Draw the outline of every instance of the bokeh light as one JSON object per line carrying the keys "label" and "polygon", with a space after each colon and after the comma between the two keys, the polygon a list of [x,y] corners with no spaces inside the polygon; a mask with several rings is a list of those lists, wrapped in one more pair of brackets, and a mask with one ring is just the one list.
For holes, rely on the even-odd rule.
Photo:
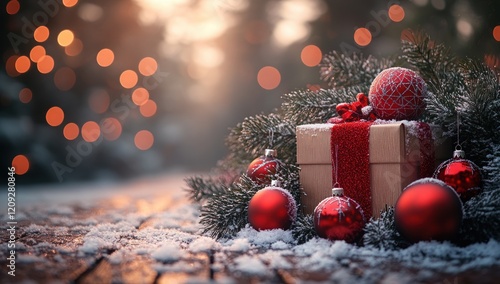
{"label": "bokeh light", "polygon": [[372,39],[372,36],[370,31],[366,28],[358,28],[354,33],[354,41],[360,46],[365,46],[369,45]]}
{"label": "bokeh light", "polygon": [[90,142],[95,142],[100,137],[101,133],[100,127],[96,122],[92,121],[88,121],[82,126],[81,131],[82,137],[85,141]]}
{"label": "bokeh light", "polygon": [[139,110],[140,110],[141,115],[145,117],[150,117],[155,115],[157,110],[157,104],[152,100],[148,100],[143,104],[141,105]]}
{"label": "bokeh light", "polygon": [[493,32],[493,37],[496,41],[500,41],[500,25],[498,25],[494,27]]}
{"label": "bokeh light", "polygon": [[147,150],[151,148],[154,142],[154,138],[153,134],[149,131],[145,130],[141,130],[135,135],[134,139],[134,143],[137,148],[141,150]]}
{"label": "bokeh light", "polygon": [[74,39],[74,35],[72,31],[67,29],[62,31],[58,34],[57,41],[58,42],[60,46],[64,47],[68,46],[72,43]]}
{"label": "bokeh light", "polygon": [[151,57],[145,57],[140,61],[138,65],[138,69],[141,74],[145,76],[150,76],[154,74],[157,71],[158,65],[155,59]]}
{"label": "bokeh light", "polygon": [[30,52],[30,58],[32,61],[36,63],[42,57],[46,55],[46,52],[44,47],[40,45],[37,45],[33,47]]}
{"label": "bokeh light", "polygon": [[17,13],[19,13],[18,12],[20,8],[20,3],[16,0],[11,0],[7,3],[6,7],[6,11],[9,15],[13,15]]}
{"label": "bokeh light", "polygon": [[60,107],[54,106],[55,107],[51,107],[46,113],[46,120],[49,125],[54,127],[58,126],[63,122],[64,118],[64,112]]}
{"label": "bokeh light", "polygon": [[403,20],[405,16],[405,12],[403,7],[399,5],[395,4],[391,6],[388,11],[388,15],[391,20],[395,22],[400,22]]}
{"label": "bokeh light", "polygon": [[19,75],[19,71],[18,73],[16,70],[15,64],[19,56],[15,55],[11,55],[7,60],[5,66],[6,72],[9,76],[14,77]]}
{"label": "bokeh light", "polygon": [[79,134],[79,128],[77,124],[71,122],[71,123],[66,124],[63,129],[63,133],[64,137],[68,140],[73,140],[77,138]]}
{"label": "bokeh light", "polygon": [[121,86],[127,89],[133,88],[137,83],[138,81],[138,77],[136,72],[132,70],[126,70],[122,72],[119,79]]}
{"label": "bokeh light", "polygon": [[75,6],[78,2],[78,0],[63,0],[62,2],[64,6],[70,8],[68,7],[72,7]]}
{"label": "bokeh light", "polygon": [[53,70],[54,66],[54,62],[53,58],[49,55],[45,55],[40,58],[37,63],[37,68],[40,73],[45,74],[49,73]]}
{"label": "bokeh light", "polygon": [[281,75],[279,71],[274,67],[270,66],[266,66],[262,68],[258,72],[257,76],[257,80],[260,86],[264,89],[268,90],[272,90],[276,88],[280,83],[281,79]]}
{"label": "bokeh light", "polygon": [[135,89],[132,94],[132,100],[136,105],[140,106],[146,103],[149,99],[149,92],[145,88],[140,87],[136,89]]}
{"label": "bokeh light", "polygon": [[99,51],[96,57],[96,60],[99,66],[103,67],[107,67],[111,65],[113,63],[114,59],[114,55],[113,51],[107,48],[104,48]]}
{"label": "bokeh light", "polygon": [[32,99],[32,93],[31,89],[27,88],[23,88],[19,93],[19,100],[23,103],[29,103]]}
{"label": "bokeh light", "polygon": [[71,68],[67,67],[60,67],[56,72],[54,76],[54,83],[59,90],[63,91],[67,91],[71,89],[75,84],[76,80],[76,75],[74,71]]}
{"label": "bokeh light", "polygon": [[82,52],[83,48],[83,44],[81,40],[77,38],[75,38],[71,44],[65,47],[65,51],[66,55],[71,56],[76,56]]}
{"label": "bokeh light", "polygon": [[15,173],[18,175],[24,175],[29,170],[30,166],[30,164],[28,158],[24,155],[18,155],[14,157],[12,161],[12,166],[15,167]]}
{"label": "bokeh light", "polygon": [[34,32],[34,37],[35,41],[40,42],[40,43],[46,41],[48,38],[50,33],[48,28],[45,26],[40,26],[36,28]]}
{"label": "bokeh light", "polygon": [[309,67],[314,67],[318,65],[321,61],[322,57],[322,53],[320,49],[320,48],[315,45],[309,45],[305,47],[304,47],[301,52],[301,59],[304,65],[305,65]]}
{"label": "bokeh light", "polygon": [[18,57],[15,63],[15,68],[18,73],[23,74],[21,73],[26,73],[29,69],[31,65],[30,59],[26,56],[22,56]]}
{"label": "bokeh light", "polygon": [[96,89],[91,92],[89,97],[89,101],[88,101],[90,109],[96,113],[101,114],[107,111],[108,108],[110,103],[110,97],[108,93],[103,89]]}
{"label": "bokeh light", "polygon": [[122,132],[122,126],[119,120],[113,117],[111,117],[104,119],[101,123],[101,128],[104,138],[109,141],[113,141],[119,138]]}

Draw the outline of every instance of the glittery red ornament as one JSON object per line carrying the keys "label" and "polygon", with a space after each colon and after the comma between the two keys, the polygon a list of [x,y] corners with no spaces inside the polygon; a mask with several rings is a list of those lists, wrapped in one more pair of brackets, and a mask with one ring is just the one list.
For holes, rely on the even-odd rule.
{"label": "glittery red ornament", "polygon": [[280,160],[276,158],[276,150],[270,149],[266,149],[264,155],[253,160],[249,165],[247,169],[247,175],[254,181],[259,184],[269,184],[271,180],[270,176],[276,174],[279,169],[281,162]]}
{"label": "glittery red ornament", "polygon": [[461,225],[463,214],[462,202],[454,190],[443,182],[433,178],[425,178],[416,181],[407,186],[402,193],[396,203],[395,208],[395,224],[397,229],[403,237],[412,242],[436,240],[438,241],[451,240],[457,236]]}
{"label": "glittery red ornament", "polygon": [[281,229],[285,230],[290,228],[291,224],[295,221],[297,212],[296,204],[294,199],[288,191],[282,188],[278,184],[273,181],[272,185],[264,188],[260,190],[254,195],[250,201],[248,209],[248,219],[251,226],[257,230],[262,230]]}
{"label": "glittery red ornament", "polygon": [[445,182],[448,185],[455,189],[463,202],[467,201],[471,198],[479,194],[482,190],[481,188],[482,184],[482,177],[478,166],[470,160],[466,159],[464,151],[456,150],[453,155],[453,158],[444,162],[439,165],[434,173],[434,177]]}
{"label": "glittery red ornament", "polygon": [[360,205],[354,200],[344,196],[342,188],[335,188],[332,190],[333,196],[325,199],[318,204],[314,211],[313,220],[316,233],[321,237],[331,240],[344,240],[347,242],[352,243],[357,241],[361,235],[365,222],[364,215]]}
{"label": "glittery red ornament", "polygon": [[382,119],[411,120],[416,119],[424,110],[426,105],[424,100],[427,95],[427,88],[425,82],[418,74],[411,70],[404,68],[394,67],[386,69],[379,73],[372,83],[369,92],[369,99],[374,110],[376,116]]}

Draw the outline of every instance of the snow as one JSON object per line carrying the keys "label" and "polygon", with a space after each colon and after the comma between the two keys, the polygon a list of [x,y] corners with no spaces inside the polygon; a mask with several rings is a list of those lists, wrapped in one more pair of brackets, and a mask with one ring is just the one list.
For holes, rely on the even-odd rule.
{"label": "snow", "polygon": [[172,242],[167,242],[163,244],[152,253],[151,256],[155,259],[162,262],[173,262],[177,261],[182,258],[183,254],[183,250],[180,249],[179,245]]}

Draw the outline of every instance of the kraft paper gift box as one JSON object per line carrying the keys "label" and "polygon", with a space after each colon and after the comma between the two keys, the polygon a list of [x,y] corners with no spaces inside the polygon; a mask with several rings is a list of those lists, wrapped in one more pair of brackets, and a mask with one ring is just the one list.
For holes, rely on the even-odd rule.
{"label": "kraft paper gift box", "polygon": [[[411,123],[396,122],[387,124],[374,124],[369,127],[369,155],[370,189],[366,194],[370,195],[372,212],[365,212],[365,216],[378,217],[387,206],[393,206],[404,188],[410,183],[418,179],[420,175],[421,158],[420,151],[420,140],[408,129]],[[333,124],[311,124],[298,126],[296,130],[297,140],[297,162],[301,168],[300,175],[300,180],[306,195],[301,199],[305,214],[311,214],[320,201],[327,197],[331,196],[331,190],[333,186],[331,132]],[[452,152],[449,143],[434,146],[436,163],[449,158]],[[338,161],[339,167],[342,167],[342,161]],[[433,131],[435,137],[437,131]]]}

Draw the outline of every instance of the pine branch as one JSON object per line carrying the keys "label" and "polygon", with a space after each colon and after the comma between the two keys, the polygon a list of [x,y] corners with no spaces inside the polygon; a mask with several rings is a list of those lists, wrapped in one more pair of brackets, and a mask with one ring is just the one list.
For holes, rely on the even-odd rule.
{"label": "pine branch", "polygon": [[296,241],[300,244],[304,243],[317,236],[313,223],[313,217],[312,215],[308,215],[298,214],[297,219],[293,226],[292,231],[292,233]]}
{"label": "pine branch", "polygon": [[365,226],[364,230],[363,241],[364,245],[381,249],[392,250],[399,248],[408,246],[408,243],[405,242],[400,235],[395,226],[394,213],[394,207],[390,207],[381,214],[380,218],[376,219],[371,218],[369,222]]}
{"label": "pine branch", "polygon": [[486,242],[491,238],[496,240],[500,240],[500,188],[497,187],[497,189],[484,192],[468,201],[464,205],[464,217],[460,237],[461,243],[466,245],[477,242]]}
{"label": "pine branch", "polygon": [[190,177],[184,180],[188,186],[187,193],[188,197],[191,201],[196,202],[204,201],[213,197],[222,195],[226,192],[227,188],[221,179],[217,180],[210,178],[205,178],[196,176],[194,177]]}

